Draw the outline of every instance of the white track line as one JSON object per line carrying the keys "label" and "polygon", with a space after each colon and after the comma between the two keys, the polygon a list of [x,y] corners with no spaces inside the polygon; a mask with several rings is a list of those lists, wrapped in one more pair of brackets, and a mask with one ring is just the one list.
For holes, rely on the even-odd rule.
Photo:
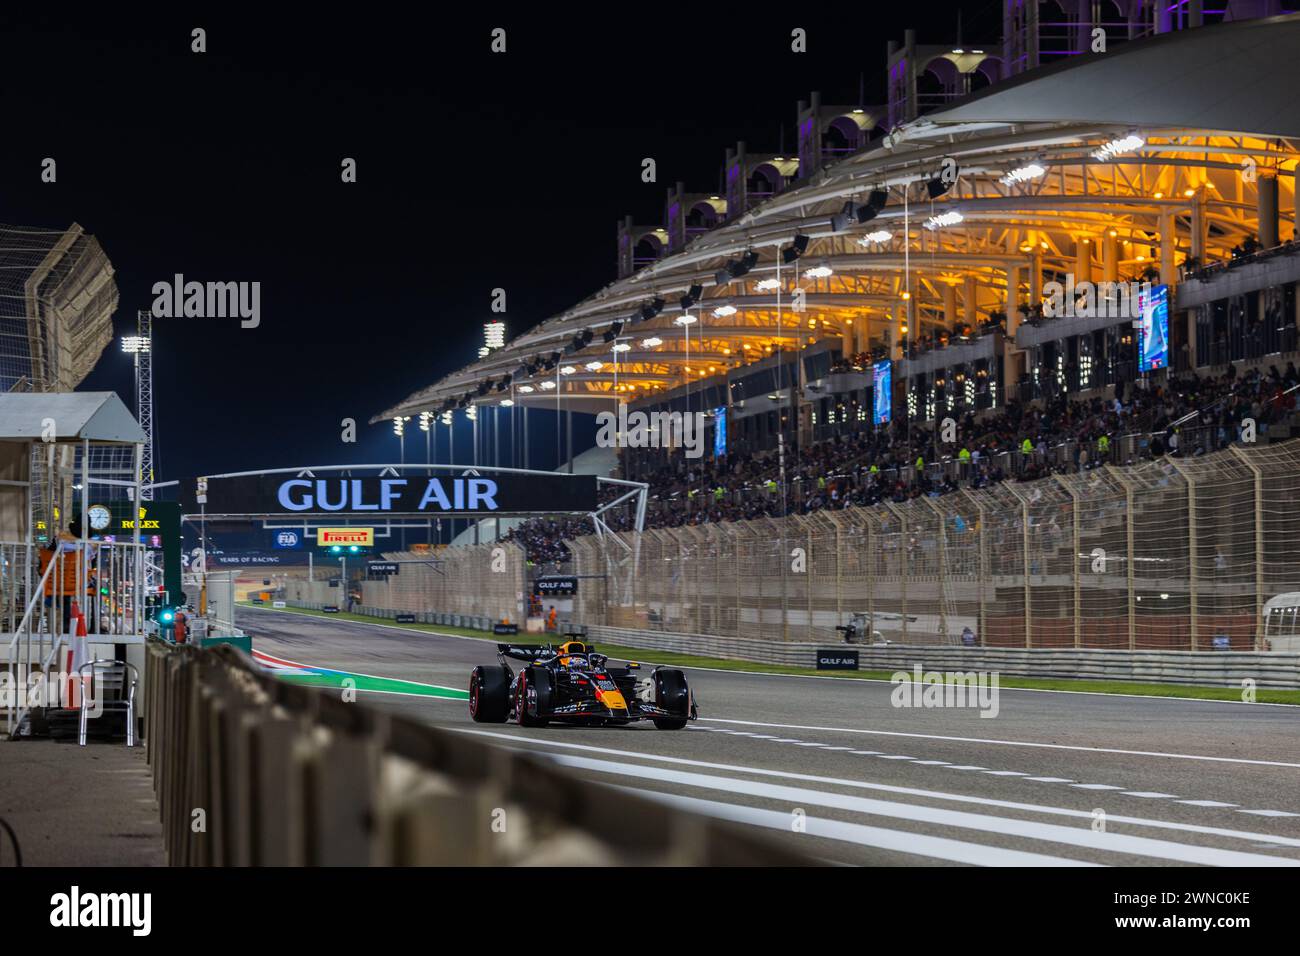
{"label": "white track line", "polygon": [[[638,779],[784,802],[792,807],[815,806],[1031,840],[1047,841],[1077,848],[1152,858],[1174,863],[1226,866],[1267,866],[1300,867],[1300,860],[1095,830],[1090,827],[1068,826],[957,810],[874,799],[845,794],[621,762],[558,754],[550,758],[566,768]],[[788,828],[793,817],[788,812],[779,814]]]}
{"label": "white track line", "polygon": [[985,738],[973,738],[943,735],[865,729],[859,728],[787,724],[702,716],[701,721],[767,728],[855,734],[958,742],[968,744],[981,744],[1141,756],[1300,769],[1300,763],[1173,753],[1144,751]]}
{"label": "white track line", "polygon": [[[449,727],[455,732],[507,741],[518,746],[552,747],[611,756],[626,757],[662,763],[853,788],[944,801],[1091,820],[1094,816],[1091,811],[1018,802],[847,779],[752,767],[586,745],[556,740],[545,737],[530,737],[502,732],[460,727]],[[1300,839],[1264,833],[1146,818],[1108,814],[1109,822],[1219,836],[1291,847],[1300,847]]]}
{"label": "white track line", "polygon": [[[987,866],[1058,866],[1091,867],[1099,864],[903,831],[893,830],[810,816],[804,819],[805,835],[953,862]],[[614,788],[683,810],[731,822],[787,832],[791,832],[791,814],[782,812],[627,787]]]}

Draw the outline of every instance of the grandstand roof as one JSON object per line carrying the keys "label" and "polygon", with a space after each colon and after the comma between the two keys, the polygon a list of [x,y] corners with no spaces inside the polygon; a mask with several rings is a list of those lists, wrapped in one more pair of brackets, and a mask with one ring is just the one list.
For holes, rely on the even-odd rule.
{"label": "grandstand roof", "polygon": [[[885,137],[689,242],[684,249],[648,265],[512,339],[505,348],[444,377],[372,419],[499,402],[590,410],[668,392],[688,381],[701,381],[776,350],[797,349],[821,338],[839,339],[848,354],[880,343],[891,348],[928,327],[952,326],[952,286],[961,288],[966,321],[1006,309],[1009,278],[1043,273],[1072,271],[1084,243],[1114,241],[1117,273],[1131,278],[1155,264],[1164,282],[1194,252],[1217,258],[1258,230],[1254,178],[1241,175],[1243,165],[1292,174],[1300,155],[1289,136],[1300,136],[1300,104],[1292,92],[1300,70],[1300,14],[1182,31],[1128,43],[1109,53],[1039,69],[897,128]],[[863,203],[872,190],[888,191],[888,203],[868,222],[837,229],[831,220],[848,202]],[[961,171],[949,192],[930,200],[925,189],[951,158]],[[719,284],[714,275],[749,251],[759,261],[744,277]],[[1098,159],[1097,149],[1137,133],[1141,146]],[[798,234],[808,238],[807,251],[791,266],[779,254]],[[1045,173],[1023,181],[1008,181],[1009,172],[1034,163]],[[946,211],[959,213],[961,222],[930,229],[926,221]],[[697,284],[702,291],[699,303],[684,309],[680,301]],[[607,334],[632,347],[616,358]],[[655,316],[641,320],[642,307],[661,300]],[[830,276],[807,276],[806,269],[829,266]],[[697,321],[684,328],[675,322],[685,312]],[[1163,257],[1160,236],[1176,238]],[[804,297],[802,312],[790,310],[795,295]],[[576,345],[574,336],[588,332],[590,342]],[[1194,221],[1205,238],[1189,238]],[[1290,174],[1279,185],[1295,190]]]}

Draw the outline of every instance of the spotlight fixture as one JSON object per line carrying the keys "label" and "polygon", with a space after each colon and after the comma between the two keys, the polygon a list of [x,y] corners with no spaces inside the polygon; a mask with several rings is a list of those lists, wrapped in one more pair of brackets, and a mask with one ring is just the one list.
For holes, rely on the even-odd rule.
{"label": "spotlight fixture", "polygon": [[749,250],[739,259],[728,264],[726,268],[731,277],[736,278],[740,278],[752,270],[758,263],[758,254],[752,250]]}
{"label": "spotlight fixture", "polygon": [[955,181],[955,176],[952,182],[946,181],[943,175],[939,175],[927,181],[926,185],[928,197],[933,200],[947,193]]}
{"label": "spotlight fixture", "polygon": [[856,219],[859,224],[864,224],[875,218],[879,211],[869,203],[859,205],[856,210]]}
{"label": "spotlight fixture", "polygon": [[794,262],[805,252],[810,241],[808,236],[801,234],[796,234],[792,241],[791,245],[782,250],[782,261],[787,264]]}
{"label": "spotlight fixture", "polygon": [[846,231],[855,218],[856,208],[854,201],[849,200],[844,203],[840,212],[832,216],[830,222],[832,231],[837,233]]}
{"label": "spotlight fixture", "polygon": [[687,293],[678,301],[683,311],[688,310],[700,300],[703,292],[703,287],[698,284],[692,284]]}
{"label": "spotlight fixture", "polygon": [[873,189],[868,196],[867,205],[878,212],[884,209],[888,201],[889,193],[887,189]]}
{"label": "spotlight fixture", "polygon": [[714,273],[715,286],[724,286],[730,283],[732,277],[729,268],[725,267]]}

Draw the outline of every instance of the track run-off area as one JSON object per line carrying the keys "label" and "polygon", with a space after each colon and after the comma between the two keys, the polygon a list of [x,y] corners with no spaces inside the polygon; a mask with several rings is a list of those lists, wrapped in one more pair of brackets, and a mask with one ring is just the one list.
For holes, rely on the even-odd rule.
{"label": "track run-off area", "polygon": [[1300,866],[1300,706],[1002,689],[996,718],[985,719],[976,708],[895,707],[889,682],[683,668],[699,703],[701,719],[682,731],[658,731],[649,723],[616,728],[474,724],[464,694],[473,665],[495,663],[495,641],[241,605],[236,614],[262,664],[327,690],[354,675],[358,700],[558,764],[586,779],[763,831],[769,838],[823,862],[880,865],[1173,865]]}

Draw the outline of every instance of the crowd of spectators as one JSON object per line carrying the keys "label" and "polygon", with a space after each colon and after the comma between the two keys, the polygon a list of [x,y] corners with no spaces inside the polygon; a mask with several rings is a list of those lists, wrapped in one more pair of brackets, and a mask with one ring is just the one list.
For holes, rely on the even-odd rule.
{"label": "crowd of spectators", "polygon": [[[1113,399],[1072,400],[1061,395],[1036,408],[1014,404],[994,413],[968,414],[952,420],[953,432],[946,437],[943,423],[929,425],[899,421],[876,429],[868,425],[786,454],[784,490],[778,452],[736,453],[721,459],[679,459],[643,478],[651,484],[646,527],[676,527],[870,505],[946,494],[961,488],[981,488],[1007,480],[1026,481],[1113,464],[1124,465],[1167,455],[1192,458],[1223,447],[1239,438],[1248,418],[1260,437],[1295,410],[1300,373],[1290,364],[1239,374],[1232,365],[1221,377],[1185,374],[1146,389],[1132,382],[1118,388]],[[509,535],[523,544],[533,562],[567,560],[566,540],[593,530],[587,518],[537,518],[524,523]],[[625,508],[609,511],[603,518],[612,530],[630,530],[633,510]]]}

